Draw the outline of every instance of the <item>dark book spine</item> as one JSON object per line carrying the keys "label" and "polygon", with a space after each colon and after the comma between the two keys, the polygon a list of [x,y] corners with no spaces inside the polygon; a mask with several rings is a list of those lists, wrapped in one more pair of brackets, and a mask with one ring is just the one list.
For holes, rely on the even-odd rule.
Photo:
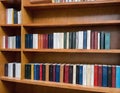
{"label": "dark book spine", "polygon": [[49,65],[49,81],[53,81],[53,65],[51,65],[53,64]]}
{"label": "dark book spine", "polygon": [[60,65],[58,64],[57,63],[56,68],[55,72],[56,70],[55,74],[56,72],[56,76],[55,80],[56,82],[60,82]]}
{"label": "dark book spine", "polygon": [[104,32],[101,32],[100,35],[100,49],[105,49],[105,37]]}
{"label": "dark book spine", "polygon": [[92,31],[91,34],[91,49],[95,49],[95,32]]}
{"label": "dark book spine", "polygon": [[79,74],[79,84],[82,85],[83,83],[83,66],[81,65],[80,64],[79,71],[80,69]]}
{"label": "dark book spine", "polygon": [[73,83],[73,66],[71,65],[69,65],[69,73],[68,71],[69,75],[69,81],[68,79],[69,83]]}
{"label": "dark book spine", "polygon": [[72,44],[73,47],[71,48],[76,49],[76,32],[73,32],[72,43]]}
{"label": "dark book spine", "polygon": [[64,49],[68,48],[67,47],[67,32],[64,32]]}
{"label": "dark book spine", "polygon": [[108,66],[108,87],[112,87],[112,66]]}
{"label": "dark book spine", "polygon": [[42,80],[45,81],[46,77],[46,65],[44,64],[42,64]]}
{"label": "dark book spine", "polygon": [[53,32],[50,36],[50,48],[54,49],[53,48],[53,42],[54,44],[53,39]]}
{"label": "dark book spine", "polygon": [[33,48],[33,34],[29,34],[29,48]]}
{"label": "dark book spine", "polygon": [[56,65],[54,63],[53,68],[53,80],[55,83],[56,73]]}
{"label": "dark book spine", "polygon": [[21,40],[20,36],[16,36],[16,48],[21,48]]}
{"label": "dark book spine", "polygon": [[72,32],[69,32],[69,49],[72,49]]}
{"label": "dark book spine", "polygon": [[95,34],[94,43],[95,41],[94,45],[94,49],[98,49],[98,33],[99,32],[95,31]]}
{"label": "dark book spine", "polygon": [[87,49],[87,31],[84,31],[83,34],[83,49]]}
{"label": "dark book spine", "polygon": [[79,84],[79,75],[80,69],[79,71],[80,66],[78,65],[76,65],[76,84]]}
{"label": "dark book spine", "polygon": [[109,68],[105,65],[103,65],[102,70],[102,85],[103,87],[107,87],[108,78],[106,77],[108,77],[107,72],[108,74],[108,69],[106,68]]}
{"label": "dark book spine", "polygon": [[50,46],[51,36],[50,35],[52,34],[48,34],[48,46],[49,50],[51,47]]}
{"label": "dark book spine", "polygon": [[14,9],[14,24],[18,24],[18,11]]}
{"label": "dark book spine", "polygon": [[34,66],[34,80],[37,80],[37,76],[36,69],[37,67],[35,63]]}
{"label": "dark book spine", "polygon": [[16,66],[14,62],[13,64],[13,77],[15,77],[15,67],[16,69],[15,65]]}
{"label": "dark book spine", "polygon": [[8,76],[8,64],[7,62],[4,66],[4,76]]}
{"label": "dark book spine", "polygon": [[27,79],[31,79],[31,65],[29,64],[25,64],[25,78]]}
{"label": "dark book spine", "polygon": [[116,87],[116,66],[112,66],[112,87]]}
{"label": "dark book spine", "polygon": [[29,35],[27,34],[25,34],[25,48],[29,48]]}
{"label": "dark book spine", "polygon": [[40,80],[40,65],[38,64],[36,64],[36,80]]}

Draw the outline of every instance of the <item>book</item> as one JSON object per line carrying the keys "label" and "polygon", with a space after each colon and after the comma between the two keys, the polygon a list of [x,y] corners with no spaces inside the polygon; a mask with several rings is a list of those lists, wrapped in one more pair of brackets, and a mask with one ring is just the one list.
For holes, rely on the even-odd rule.
{"label": "book", "polygon": [[105,32],[105,49],[110,49],[110,32]]}
{"label": "book", "polygon": [[116,66],[114,64],[112,67],[112,87],[116,87]]}
{"label": "book", "polygon": [[108,85],[108,77],[109,77],[108,73],[108,69],[107,65],[103,65],[102,68],[102,85],[103,87],[107,87]]}
{"label": "book", "polygon": [[116,66],[116,88],[120,88],[120,77],[119,79],[120,75],[120,66]]}
{"label": "book", "polygon": [[108,67],[108,76],[107,74],[108,77],[107,78],[108,82],[107,83],[108,87],[112,87],[112,66],[110,64]]}
{"label": "book", "polygon": [[55,80],[56,82],[60,82],[60,64],[56,64],[55,73],[56,77],[55,75]]}

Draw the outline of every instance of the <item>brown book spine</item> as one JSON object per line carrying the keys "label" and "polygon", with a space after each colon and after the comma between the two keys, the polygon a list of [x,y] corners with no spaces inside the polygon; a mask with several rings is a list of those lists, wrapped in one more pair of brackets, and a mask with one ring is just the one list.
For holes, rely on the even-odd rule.
{"label": "brown book spine", "polygon": [[41,49],[41,36],[42,35],[38,34],[38,49]]}
{"label": "brown book spine", "polygon": [[64,64],[61,64],[60,67],[60,82],[63,83],[64,71]]}
{"label": "brown book spine", "polygon": [[94,40],[95,35],[94,37],[95,33],[95,32],[92,31],[91,34],[91,49],[94,49],[95,44],[94,46],[95,42],[95,38]]}
{"label": "brown book spine", "polygon": [[49,65],[50,64],[46,63],[46,81],[49,81]]}
{"label": "brown book spine", "polygon": [[43,47],[43,34],[41,34],[40,38],[41,36],[41,41],[40,39],[41,43],[40,46],[41,44],[41,50]]}
{"label": "brown book spine", "polygon": [[95,49],[98,49],[98,33],[99,32],[95,31],[95,39],[94,37],[95,41],[95,45],[94,43],[95,47],[94,45]]}
{"label": "brown book spine", "polygon": [[98,86],[102,86],[102,65],[99,65],[98,76]]}
{"label": "brown book spine", "polygon": [[116,87],[116,66],[112,66],[112,87]]}

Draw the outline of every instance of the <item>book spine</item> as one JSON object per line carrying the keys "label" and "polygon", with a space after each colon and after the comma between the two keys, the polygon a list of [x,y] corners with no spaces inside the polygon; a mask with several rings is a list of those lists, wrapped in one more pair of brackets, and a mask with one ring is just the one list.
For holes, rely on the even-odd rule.
{"label": "book spine", "polygon": [[108,72],[108,67],[105,65],[103,65],[102,70],[102,85],[103,87],[107,87],[108,77],[109,77]]}
{"label": "book spine", "polygon": [[119,79],[120,75],[120,66],[116,66],[116,88],[120,88],[120,77]]}
{"label": "book spine", "polygon": [[98,75],[99,69],[98,65],[94,65],[94,86],[98,86],[98,77],[99,73]]}
{"label": "book spine", "polygon": [[105,34],[105,49],[110,49],[110,34],[111,33],[107,32]]}
{"label": "book spine", "polygon": [[55,69],[56,73],[55,71],[56,75],[55,73],[56,77],[55,80],[56,82],[60,82],[60,64],[57,64],[56,67],[56,71]]}
{"label": "book spine", "polygon": [[45,81],[46,77],[46,65],[44,64],[42,64],[42,80]]}
{"label": "book spine", "polygon": [[84,75],[83,70],[83,65],[80,65],[79,68],[79,84],[82,85],[83,85],[83,73]]}
{"label": "book spine", "polygon": [[83,34],[83,49],[87,49],[87,31],[84,31]]}
{"label": "book spine", "polygon": [[73,83],[73,65],[69,65],[69,73],[68,71],[69,75],[68,82],[71,83]]}
{"label": "book spine", "polygon": [[112,66],[108,66],[108,78],[107,76],[108,80],[108,83],[107,81],[108,84],[107,85],[109,86],[107,87],[112,87]]}
{"label": "book spine", "polygon": [[112,87],[116,87],[116,66],[112,66]]}
{"label": "book spine", "polygon": [[98,74],[99,74],[98,77],[99,75],[98,80],[98,86],[102,86],[102,65],[97,66],[99,67]]}

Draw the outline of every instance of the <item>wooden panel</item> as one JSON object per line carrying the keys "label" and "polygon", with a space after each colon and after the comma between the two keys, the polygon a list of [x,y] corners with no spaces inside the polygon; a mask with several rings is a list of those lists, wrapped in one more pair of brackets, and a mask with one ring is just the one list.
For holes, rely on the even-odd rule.
{"label": "wooden panel", "polygon": [[3,4],[0,2],[0,21],[1,23],[0,24],[5,24],[6,22],[5,18],[6,20],[6,10]]}
{"label": "wooden panel", "polygon": [[87,53],[89,54],[85,53],[33,53],[25,52],[24,54],[26,58],[24,59],[30,60],[27,62],[34,62],[49,63],[47,62],[54,63],[67,63],[78,64],[76,63],[85,64],[120,64],[119,62],[120,60],[120,54],[96,54],[92,53],[94,54],[89,53],[91,54]]}
{"label": "wooden panel", "polygon": [[[33,23],[46,24],[46,25],[49,24],[68,24],[70,23],[75,24],[89,22],[96,22],[96,21],[98,22],[104,20],[120,20],[119,16],[120,12],[119,10],[118,12],[119,6],[108,7],[107,6],[105,7],[97,7],[97,9],[95,8],[82,8],[64,9],[64,12],[63,9],[47,9],[37,10],[33,12],[31,13],[33,14],[29,14],[29,17],[31,17],[34,19],[31,19]],[[30,11],[32,11],[31,9]]]}

